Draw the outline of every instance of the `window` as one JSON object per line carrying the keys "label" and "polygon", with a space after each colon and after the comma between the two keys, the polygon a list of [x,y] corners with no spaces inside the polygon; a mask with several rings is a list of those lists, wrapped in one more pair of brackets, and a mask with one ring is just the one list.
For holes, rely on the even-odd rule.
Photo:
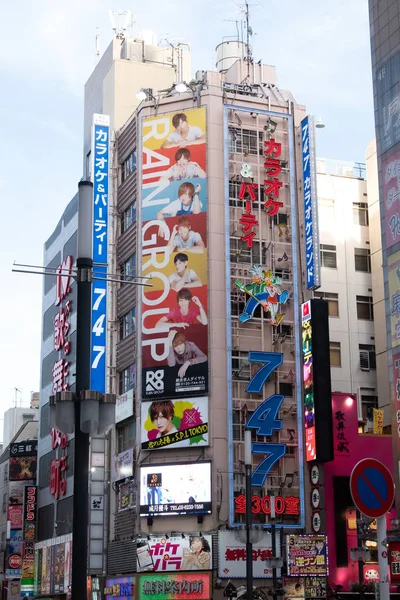
{"label": "window", "polygon": [[360,296],[356,295],[357,314],[357,318],[365,320],[373,320],[373,300],[371,296]]}
{"label": "window", "polygon": [[120,268],[121,272],[121,278],[129,280],[135,277],[136,275],[136,254],[133,254],[122,264]]}
{"label": "window", "polygon": [[248,359],[248,352],[242,351],[232,350],[232,375],[233,379],[238,380],[250,381],[250,363]]}
{"label": "window", "polygon": [[260,131],[241,129],[230,127],[229,130],[229,153],[239,153],[241,154],[246,153],[250,155],[263,155],[263,133]]}
{"label": "window", "polygon": [[120,453],[125,451],[135,446],[135,428],[135,421],[133,421],[119,427],[117,425],[117,452]]}
{"label": "window", "polygon": [[359,344],[360,368],[360,369],[364,371],[368,371],[372,369],[376,369],[376,360],[375,345]]}
{"label": "window", "polygon": [[275,215],[274,214],[273,221],[274,225],[288,225],[288,215],[284,213],[279,213]]}
{"label": "window", "polygon": [[329,317],[339,317],[339,309],[338,294],[329,292],[321,292],[319,291],[314,293],[314,297],[320,299],[326,300],[328,303],[328,313]]}
{"label": "window", "polygon": [[373,420],[373,409],[378,407],[378,398],[375,394],[375,390],[368,388],[360,388],[361,412],[361,417],[363,421],[369,420]]}
{"label": "window", "polygon": [[123,339],[135,331],[135,318],[136,308],[133,308],[126,314],[120,319],[120,339]]}
{"label": "window", "polygon": [[123,183],[136,168],[136,150],[135,150],[127,157],[129,158],[125,159],[121,166],[121,183]]}
{"label": "window", "polygon": [[293,387],[292,383],[282,382],[280,382],[279,385],[279,393],[280,395],[289,396],[293,396]]}
{"label": "window", "polygon": [[360,272],[364,272],[371,273],[371,258],[369,249],[359,248],[354,248],[355,260],[355,270]]}
{"label": "window", "polygon": [[363,202],[353,203],[353,223],[357,225],[364,226],[368,226],[369,224],[368,208],[368,204]]}
{"label": "window", "polygon": [[253,244],[252,248],[248,248],[239,238],[230,238],[230,258],[231,262],[236,263],[244,263],[257,264],[261,263],[260,248],[260,242],[253,240]]}
{"label": "window", "polygon": [[119,373],[119,394],[123,394],[134,387],[135,383],[135,379],[136,365],[133,364]]}
{"label": "window", "polygon": [[336,269],[337,265],[336,246],[324,244],[320,244],[321,265],[322,267]]}
{"label": "window", "polygon": [[291,274],[290,270],[280,269],[278,269],[278,268],[274,270],[274,274],[282,279],[282,281],[290,281],[291,279]]}
{"label": "window", "polygon": [[341,347],[340,342],[336,342],[330,341],[329,347],[330,355],[330,366],[333,367],[341,367]]}
{"label": "window", "polygon": [[130,204],[128,208],[122,213],[121,218],[121,234],[128,230],[131,225],[136,222],[136,200],[131,204]]}

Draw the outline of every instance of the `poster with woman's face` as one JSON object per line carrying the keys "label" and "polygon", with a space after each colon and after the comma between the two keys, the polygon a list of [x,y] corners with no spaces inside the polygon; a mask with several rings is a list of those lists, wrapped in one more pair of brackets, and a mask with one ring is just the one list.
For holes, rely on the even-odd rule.
{"label": "poster with woman's face", "polygon": [[212,568],[212,535],[188,534],[183,534],[175,537],[155,536],[146,537],[138,540],[138,557],[140,553],[142,558],[138,561],[138,572],[152,571],[159,572],[176,571],[199,570],[208,570]]}
{"label": "poster with woman's face", "polygon": [[209,426],[208,421],[208,396],[198,398],[187,398],[171,400],[159,400],[151,402],[142,402],[141,413],[141,448],[148,450],[206,446],[209,442],[208,433]]}

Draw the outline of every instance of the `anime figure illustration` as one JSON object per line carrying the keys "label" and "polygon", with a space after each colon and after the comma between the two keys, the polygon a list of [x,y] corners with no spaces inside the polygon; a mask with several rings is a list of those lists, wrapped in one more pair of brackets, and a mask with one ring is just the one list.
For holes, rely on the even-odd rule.
{"label": "anime figure illustration", "polygon": [[279,304],[285,304],[289,298],[290,294],[287,290],[281,290],[282,279],[274,275],[271,270],[265,271],[261,264],[256,264],[249,270],[252,277],[251,283],[245,285],[238,281],[235,282],[239,289],[250,296],[247,302],[243,313],[239,315],[239,320],[243,323],[251,319],[258,304],[262,306],[266,312],[270,311],[270,321],[272,325],[277,326],[282,321],[284,314],[277,314],[279,309]]}

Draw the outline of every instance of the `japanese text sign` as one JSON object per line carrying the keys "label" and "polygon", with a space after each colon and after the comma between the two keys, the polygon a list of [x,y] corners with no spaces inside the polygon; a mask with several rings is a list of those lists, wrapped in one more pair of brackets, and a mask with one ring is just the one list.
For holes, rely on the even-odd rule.
{"label": "japanese text sign", "polygon": [[400,251],[397,251],[396,253],[388,257],[388,276],[389,292],[390,312],[391,334],[391,342],[393,348],[400,345]]}
{"label": "japanese text sign", "polygon": [[389,556],[390,574],[390,581],[392,585],[396,584],[400,584],[400,542],[396,541],[390,541],[388,551]]}
{"label": "japanese text sign", "polygon": [[302,304],[302,346],[303,368],[304,411],[304,415],[306,452],[306,460],[309,461],[315,460],[316,456],[315,416],[314,390],[313,379],[313,364],[312,341],[311,301]]}
{"label": "japanese text sign", "polygon": [[396,425],[396,431],[395,435],[397,440],[397,448],[400,452],[400,353],[393,354],[393,379],[394,391],[395,403]]}
{"label": "japanese text sign", "polygon": [[10,444],[10,456],[34,456],[37,452],[37,440],[29,440]]}
{"label": "japanese text sign", "polygon": [[306,269],[306,288],[314,290],[321,286],[320,279],[320,269],[318,215],[318,203],[316,183],[315,139],[314,118],[310,115],[301,121],[302,172],[303,176],[304,218],[304,229]]}
{"label": "japanese text sign", "polygon": [[306,575],[323,576],[328,576],[328,565],[327,538],[323,535],[310,536],[306,535],[287,535],[287,571],[289,576],[302,576]]}
{"label": "japanese text sign", "polygon": [[120,577],[118,578],[112,578],[106,579],[106,584],[104,590],[104,595],[106,600],[113,600],[122,598],[125,600],[133,600],[135,596],[135,577]]}
{"label": "japanese text sign", "polygon": [[143,600],[146,598],[152,598],[155,600],[208,600],[211,596],[210,574],[201,572],[195,573],[186,572],[184,573],[152,574],[141,574],[137,576],[137,600]]}
{"label": "japanese text sign", "polygon": [[400,150],[396,149],[386,160],[382,161],[383,198],[384,229],[386,236],[386,247],[389,248],[395,244],[400,240]]}
{"label": "japanese text sign", "polygon": [[189,534],[182,536],[150,536],[150,540],[144,538],[138,541],[138,565],[137,570],[142,572],[147,571],[164,572],[175,571],[198,570],[202,571],[212,569],[212,535]]}
{"label": "japanese text sign", "polygon": [[[218,531],[218,548],[219,552],[218,561],[218,576],[222,578],[246,578],[246,544],[237,539],[237,534],[233,531]],[[272,550],[272,541],[270,532],[264,532],[261,541],[252,544],[253,576],[256,578],[272,578],[272,568],[268,568],[266,564],[266,560],[273,557]],[[277,551],[276,556],[280,556],[280,532],[276,531],[277,542],[276,543]],[[280,576],[280,569],[277,569],[277,575]]]}
{"label": "japanese text sign", "polygon": [[33,486],[27,485],[24,491],[24,508],[23,523],[24,539],[31,540],[35,540],[36,536],[37,505],[37,487]]}
{"label": "japanese text sign", "polygon": [[93,180],[94,185],[93,194],[93,257],[95,279],[92,290],[91,339],[91,377],[90,388],[104,394],[105,388],[106,370],[107,302],[106,298],[107,290],[108,234],[108,194],[109,152],[110,118],[105,115],[95,114],[93,118]]}
{"label": "japanese text sign", "polygon": [[130,389],[125,393],[117,397],[116,401],[115,418],[115,422],[117,423],[123,420],[128,418],[133,415],[133,400],[134,390]]}
{"label": "japanese text sign", "polygon": [[68,299],[63,305],[63,302],[71,292],[71,286],[70,288],[72,273],[73,257],[69,254],[58,267],[56,271],[56,295],[55,304],[59,308],[53,320],[54,329],[53,346],[54,350],[60,353],[58,358],[54,363],[52,372],[53,388],[53,393],[69,390],[69,370],[70,362],[64,358],[71,353],[70,328],[71,328],[70,315],[72,308],[72,303]]}

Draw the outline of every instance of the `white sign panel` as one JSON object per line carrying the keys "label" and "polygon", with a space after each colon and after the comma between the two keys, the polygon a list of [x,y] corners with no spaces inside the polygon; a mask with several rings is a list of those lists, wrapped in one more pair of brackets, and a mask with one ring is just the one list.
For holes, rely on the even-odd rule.
{"label": "white sign panel", "polygon": [[116,417],[115,421],[117,423],[130,417],[133,415],[133,396],[134,390],[132,389],[117,397],[116,404]]}
{"label": "white sign panel", "polygon": [[[237,531],[218,531],[218,576],[222,578],[246,578],[246,553],[245,532]],[[272,538],[270,532],[263,532],[263,536],[260,542],[253,544],[253,578],[272,578],[272,569],[266,567],[266,560],[272,557]],[[280,533],[276,530],[276,556],[281,556],[280,549]],[[280,577],[280,569],[277,569],[277,576]],[[243,543],[238,537],[243,535]]]}
{"label": "white sign panel", "polygon": [[208,570],[212,569],[212,535],[188,534],[184,534],[177,536],[152,536],[138,539],[137,544],[137,568],[138,572],[150,571],[159,572],[175,571],[202,570]]}
{"label": "white sign panel", "polygon": [[132,448],[113,456],[113,480],[121,480],[133,476],[133,450]]}

